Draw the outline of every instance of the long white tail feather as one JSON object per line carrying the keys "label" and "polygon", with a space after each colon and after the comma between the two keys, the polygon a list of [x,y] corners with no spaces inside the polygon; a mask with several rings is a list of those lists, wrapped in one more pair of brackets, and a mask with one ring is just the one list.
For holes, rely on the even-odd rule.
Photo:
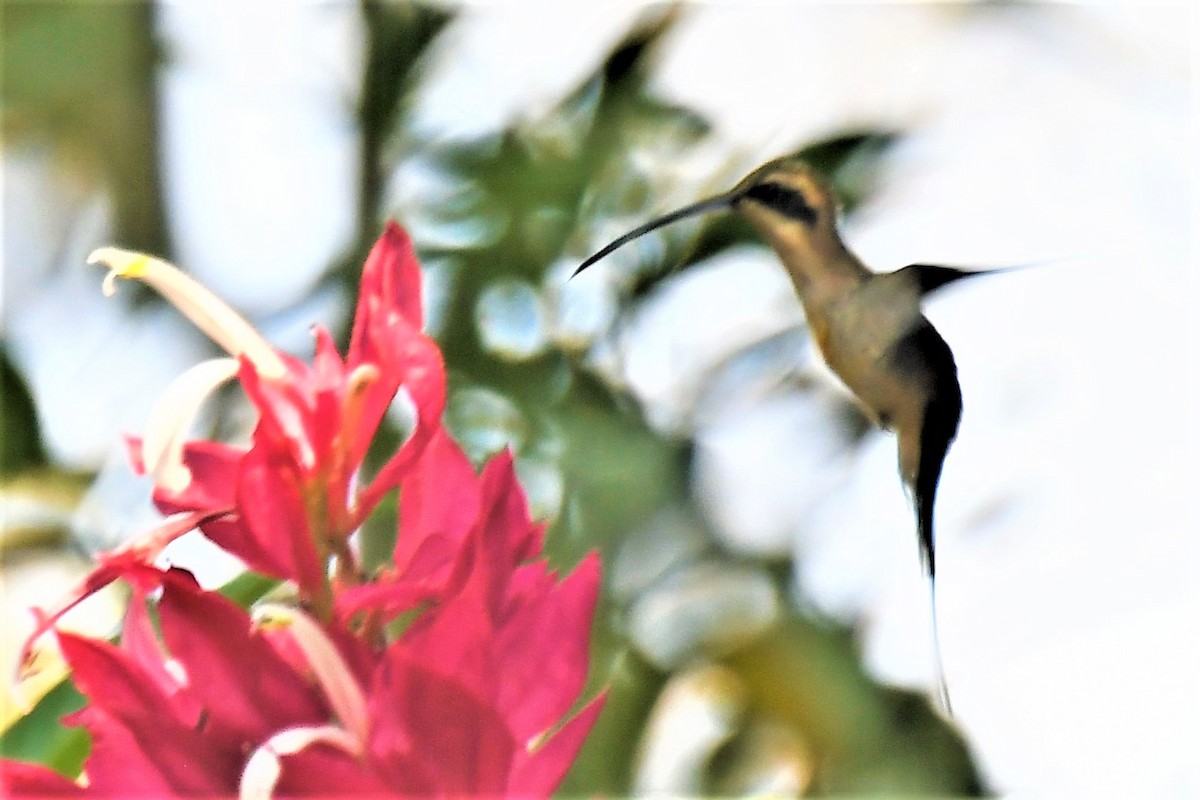
{"label": "long white tail feather", "polygon": [[943,663],[938,630],[938,620],[936,598],[936,584],[934,578],[930,575],[930,603],[932,636],[931,640],[935,658],[938,688],[939,703],[942,709],[952,719],[954,715]]}

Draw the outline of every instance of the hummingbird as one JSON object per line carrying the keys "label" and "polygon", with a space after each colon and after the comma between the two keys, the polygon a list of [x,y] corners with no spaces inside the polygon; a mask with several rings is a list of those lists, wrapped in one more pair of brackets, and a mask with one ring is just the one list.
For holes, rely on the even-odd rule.
{"label": "hummingbird", "polygon": [[[576,270],[573,277],[629,241],[677,220],[711,211],[734,211],[743,216],[775,252],[788,274],[804,310],[811,335],[824,360],[855,397],[866,414],[877,426],[896,432],[900,476],[913,498],[920,553],[933,595],[936,575],[934,505],[943,464],[959,427],[963,406],[956,364],[949,346],[922,313],[921,300],[928,294],[957,280],[1003,270],[970,270],[936,264],[913,264],[889,273],[874,273],[845,246],[837,227],[838,201],[830,183],[817,171],[796,157],[786,157],[763,164],[726,192],[686,206],[652,220],[618,238],[588,258]],[[933,631],[943,705],[951,711],[941,664],[935,613]]]}

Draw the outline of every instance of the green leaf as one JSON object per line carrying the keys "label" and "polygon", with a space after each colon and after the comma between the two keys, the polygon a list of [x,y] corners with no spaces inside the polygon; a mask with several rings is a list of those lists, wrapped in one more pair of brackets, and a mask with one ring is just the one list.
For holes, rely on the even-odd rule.
{"label": "green leaf", "polygon": [[66,679],[42,698],[29,713],[21,718],[0,737],[0,757],[31,763],[42,764],[71,779],[79,775],[90,748],[90,738],[83,728],[68,728],[60,722],[60,717],[83,708],[87,701],[76,689],[70,679]]}
{"label": "green leaf", "polygon": [[219,589],[219,593],[243,608],[247,609],[279,585],[278,579],[262,575],[251,571],[247,571],[229,581]]}

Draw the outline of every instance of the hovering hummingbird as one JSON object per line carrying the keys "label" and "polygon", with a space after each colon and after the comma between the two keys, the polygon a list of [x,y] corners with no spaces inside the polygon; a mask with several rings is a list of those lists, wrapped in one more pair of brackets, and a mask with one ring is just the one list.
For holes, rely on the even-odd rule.
{"label": "hovering hummingbird", "polygon": [[[962,397],[951,349],[921,312],[921,299],[932,291],[960,279],[1001,270],[973,271],[931,264],[914,264],[890,273],[872,273],[843,243],[836,225],[837,203],[831,186],[812,168],[795,158],[782,158],[760,166],[731,190],[663,215],[625,234],[584,261],[573,276],[633,239],[682,218],[710,211],[732,210],[741,214],[773,248],[787,270],[804,309],[811,334],[828,366],[846,384],[874,423],[897,434],[900,476],[915,498],[916,524],[922,559],[933,589],[935,573],[934,503],[944,459],[957,432],[962,412]],[[950,710],[944,679],[941,675],[943,701]]]}

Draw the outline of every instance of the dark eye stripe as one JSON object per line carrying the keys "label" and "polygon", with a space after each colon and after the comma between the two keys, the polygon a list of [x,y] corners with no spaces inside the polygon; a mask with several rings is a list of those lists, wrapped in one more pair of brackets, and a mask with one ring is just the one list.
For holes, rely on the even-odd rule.
{"label": "dark eye stripe", "polygon": [[786,217],[802,221],[810,225],[816,223],[818,216],[817,211],[807,203],[803,194],[799,191],[774,182],[766,182],[752,186],[747,190],[744,196],[768,207]]}

